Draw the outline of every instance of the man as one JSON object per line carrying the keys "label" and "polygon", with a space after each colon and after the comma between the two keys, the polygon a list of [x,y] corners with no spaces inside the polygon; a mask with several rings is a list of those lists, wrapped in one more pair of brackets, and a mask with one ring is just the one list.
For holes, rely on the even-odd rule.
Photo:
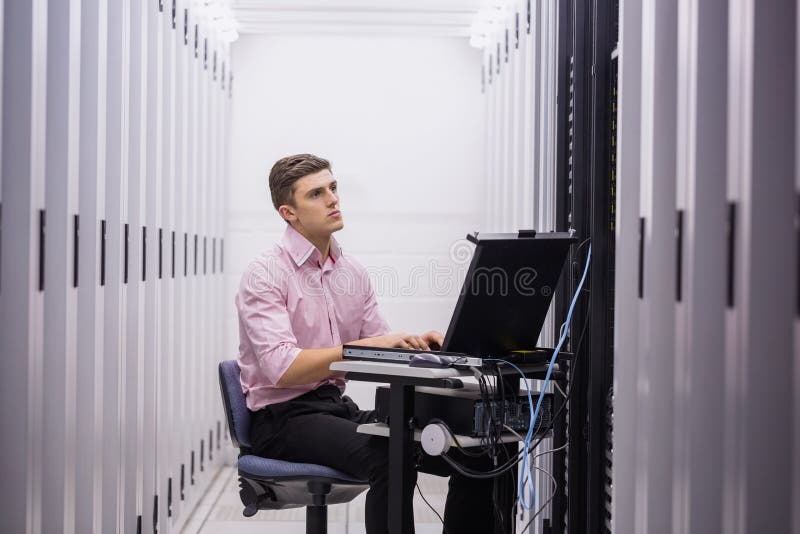
{"label": "man", "polygon": [[[357,433],[356,425],[374,421],[374,412],[361,411],[343,392],[346,386],[342,374],[329,371],[330,363],[341,360],[343,343],[390,348],[396,347],[429,350],[442,346],[443,334],[433,331],[420,335],[392,333],[381,315],[366,270],[350,256],[343,254],[332,234],[344,227],[336,183],[328,161],[307,153],[283,158],[273,166],[268,180],[274,208],[288,224],[281,243],[252,262],[244,274],[236,300],[240,326],[239,361],[242,387],[252,416],[251,439],[255,454],[273,458],[326,465],[370,481],[366,501],[366,529],[369,534],[388,533],[388,440]],[[445,529],[451,534],[490,533],[493,525],[491,482],[452,475],[445,513]],[[450,474],[430,458],[422,468],[438,474]],[[408,499],[413,498],[413,486],[404,489]]]}

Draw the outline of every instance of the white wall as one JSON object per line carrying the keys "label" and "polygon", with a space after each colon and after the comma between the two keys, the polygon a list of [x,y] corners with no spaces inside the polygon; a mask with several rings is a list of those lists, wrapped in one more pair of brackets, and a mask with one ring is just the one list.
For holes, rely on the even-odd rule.
{"label": "white wall", "polygon": [[[335,235],[347,253],[355,255],[371,272],[384,314],[394,330],[421,332],[428,329],[446,330],[462,279],[453,276],[449,290],[431,287],[429,274],[434,268],[461,271],[449,252],[468,232],[480,230],[484,166],[483,145],[484,107],[480,90],[481,53],[469,47],[466,39],[396,36],[299,35],[295,36],[244,36],[232,46],[234,72],[228,194],[228,232],[225,255],[227,286],[227,346],[233,358],[238,348],[237,318],[233,301],[241,274],[251,259],[280,238],[285,225],[272,207],[266,180],[272,164],[282,156],[306,151],[330,159],[339,182],[345,229]],[[373,405],[372,388],[350,383],[348,391],[364,408]]]}

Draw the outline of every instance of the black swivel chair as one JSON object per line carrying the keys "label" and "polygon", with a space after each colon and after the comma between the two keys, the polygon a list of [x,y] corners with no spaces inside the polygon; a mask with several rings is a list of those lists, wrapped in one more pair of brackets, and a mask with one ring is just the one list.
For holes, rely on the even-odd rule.
{"label": "black swivel chair", "polygon": [[313,464],[297,463],[260,457],[250,454],[250,415],[240,383],[240,371],[237,361],[230,360],[219,363],[219,376],[221,392],[231,440],[240,451],[237,463],[241,499],[244,506],[243,516],[250,517],[260,510],[306,507],[306,534],[327,534],[327,505],[349,502],[368,488],[367,482],[328,467]]}

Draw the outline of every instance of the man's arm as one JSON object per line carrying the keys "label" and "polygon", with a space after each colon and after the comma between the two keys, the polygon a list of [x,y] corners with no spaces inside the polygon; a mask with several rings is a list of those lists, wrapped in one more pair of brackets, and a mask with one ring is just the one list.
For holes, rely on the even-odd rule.
{"label": "man's arm", "polygon": [[315,383],[327,379],[335,374],[329,369],[331,363],[342,359],[342,345],[334,347],[317,349],[304,349],[299,352],[291,364],[278,381],[277,387],[287,387]]}
{"label": "man's arm", "polygon": [[[287,387],[314,383],[339,374],[329,370],[331,363],[342,360],[342,345],[334,347],[318,349],[302,349],[276,384],[280,387]],[[352,345],[360,345],[384,348],[412,348],[420,350],[429,350],[427,342],[420,336],[404,333],[392,333],[386,335],[363,339],[351,342]]]}

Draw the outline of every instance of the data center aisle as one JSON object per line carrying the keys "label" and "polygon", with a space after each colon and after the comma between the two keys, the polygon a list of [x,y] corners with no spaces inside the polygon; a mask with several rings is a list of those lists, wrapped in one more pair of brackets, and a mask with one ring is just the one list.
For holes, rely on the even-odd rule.
{"label": "data center aisle", "polygon": [[[305,508],[300,508],[276,511],[261,511],[253,517],[245,518],[242,514],[242,506],[239,498],[235,467],[223,467],[217,474],[206,493],[192,512],[182,532],[184,534],[262,534],[266,532],[279,532],[283,534],[305,534]],[[364,517],[365,493],[347,505],[343,504],[330,506],[328,512],[329,534],[365,534]],[[420,473],[418,479],[420,488],[428,501],[436,509],[439,514],[443,513],[447,489],[447,478]],[[442,530],[441,522],[416,492],[414,498],[415,529],[417,534],[440,534]]]}

